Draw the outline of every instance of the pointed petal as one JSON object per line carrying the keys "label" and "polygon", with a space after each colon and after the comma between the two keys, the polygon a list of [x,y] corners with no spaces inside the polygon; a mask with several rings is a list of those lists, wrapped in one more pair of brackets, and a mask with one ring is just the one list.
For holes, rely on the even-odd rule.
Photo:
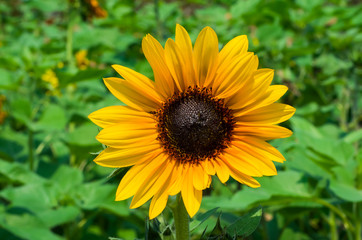
{"label": "pointed petal", "polygon": [[186,90],[188,82],[189,81],[187,81],[189,77],[187,72],[186,67],[187,64],[183,54],[182,55],[181,50],[172,39],[168,39],[165,45],[165,57],[167,65],[173,78],[175,79],[176,85],[181,92]]}
{"label": "pointed petal", "polygon": [[[248,114],[250,112],[259,108],[270,105],[277,101],[279,99],[285,94],[288,89],[286,86],[280,85],[272,85],[260,96],[255,98],[254,102],[253,102],[247,106],[241,109],[234,109],[235,115],[239,115],[239,116]],[[236,105],[231,105],[230,108],[236,108],[243,107],[238,104]],[[239,102],[243,100],[238,100]]]}
{"label": "pointed petal", "polygon": [[283,163],[285,160],[284,156],[275,148],[271,145],[263,140],[259,139],[255,137],[237,137],[238,140],[240,140],[238,143],[242,149],[249,152],[254,154],[261,158],[269,159],[269,160]]}
{"label": "pointed petal", "polygon": [[195,68],[197,83],[200,87],[208,86],[212,82],[217,68],[218,62],[218,55],[219,51],[218,46],[218,39],[216,34],[213,29],[209,27],[205,27],[199,34],[195,43],[194,50],[194,58]]}
{"label": "pointed petal", "polygon": [[235,109],[243,108],[249,105],[265,96],[265,93],[269,88],[274,75],[274,70],[270,69],[258,69],[253,73],[253,77],[249,84],[245,84],[237,93],[225,101],[230,108]]}
{"label": "pointed petal", "polygon": [[160,98],[158,93],[155,89],[154,82],[145,76],[129,68],[119,65],[112,65],[112,67],[128,82],[135,88],[137,87],[138,89],[151,99],[152,99],[156,102],[160,102]]}
{"label": "pointed petal", "polygon": [[250,187],[255,188],[260,187],[260,184],[253,178],[252,177],[242,173],[236,169],[230,164],[226,163],[226,164],[228,167],[229,168],[231,177],[235,179],[237,181]]}
{"label": "pointed petal", "polygon": [[162,96],[164,100],[173,95],[175,90],[174,82],[167,66],[165,59],[165,53],[163,48],[159,42],[155,38],[148,34],[147,36],[143,38],[142,43],[142,49],[146,58],[150,64],[153,70],[155,81],[156,88]]}
{"label": "pointed petal", "polygon": [[153,158],[156,153],[160,153],[162,149],[158,142],[155,141],[149,145],[145,145],[133,148],[125,149],[113,148],[109,147],[102,151],[94,160],[97,164],[106,167],[120,168],[142,163],[142,162]]}
{"label": "pointed petal", "polygon": [[219,160],[214,160],[213,163],[215,167],[217,175],[221,182],[224,183],[229,179],[230,174],[229,170],[226,166],[224,162],[225,161]]}
{"label": "pointed petal", "polygon": [[179,49],[182,49],[181,54],[184,54],[183,58],[186,62],[184,69],[186,77],[187,77],[186,86],[195,86],[196,84],[194,65],[194,62],[192,48],[192,43],[188,33],[187,32],[181,25],[177,24],[176,27],[176,31],[175,42]]}
{"label": "pointed petal", "polygon": [[124,123],[120,123],[104,129],[100,131],[96,138],[100,142],[108,146],[118,148],[124,148],[130,145],[127,144],[137,143],[137,141],[147,140],[151,142],[155,140],[158,135],[155,123],[151,122],[146,122],[146,121],[141,124],[137,122],[131,123],[128,122]]}
{"label": "pointed petal", "polygon": [[181,193],[184,204],[186,209],[188,213],[191,218],[196,214],[200,207],[202,198],[202,190],[199,190],[195,189],[192,183],[192,176],[188,175],[185,179],[182,188]]}
{"label": "pointed petal", "polygon": [[152,219],[156,217],[160,214],[161,214],[164,209],[166,206],[168,200],[168,196],[167,191],[159,191],[153,198],[150,205],[149,210],[149,218]]}
{"label": "pointed petal", "polygon": [[174,177],[174,179],[170,181],[173,182],[169,190],[169,195],[175,195],[181,191],[182,184],[184,180],[186,170],[188,170],[188,166],[187,168],[183,165],[185,164],[176,164],[174,170],[173,174],[172,174]]}
{"label": "pointed petal", "polygon": [[[238,139],[233,142],[233,147],[227,150],[229,153],[235,157],[227,160],[234,160],[228,162],[233,165],[236,169],[243,173],[247,175],[258,177],[263,175],[268,176],[272,176],[277,174],[277,171],[273,162],[269,159],[264,157],[257,153],[258,149],[245,149]],[[256,174],[250,173],[246,170],[250,166],[256,170]]]}
{"label": "pointed petal", "polygon": [[262,107],[267,106],[277,101],[278,100],[287,92],[288,88],[288,87],[281,85],[273,85],[269,87],[265,93],[252,104],[241,110],[243,115],[254,110]]}
{"label": "pointed petal", "polygon": [[211,175],[215,175],[216,173],[215,168],[211,160],[206,160],[202,162],[203,167],[207,174]]}
{"label": "pointed petal", "polygon": [[220,60],[220,64],[221,64],[225,61],[227,61],[233,58],[238,56],[238,55],[246,53],[248,49],[248,40],[246,35],[241,35],[234,38],[225,45],[220,52],[219,58]]}
{"label": "pointed petal", "polygon": [[277,103],[273,103],[273,104],[256,109],[244,115],[243,116],[243,112],[235,113],[236,119],[236,121],[240,122],[241,124],[248,125],[272,124],[277,124],[285,121],[289,119],[295,112],[295,108],[285,104]]}
{"label": "pointed petal", "polygon": [[264,140],[268,140],[280,138],[285,138],[290,136],[293,134],[292,131],[286,128],[280,126],[274,125],[263,125],[251,126],[239,124],[237,124],[233,131],[236,136],[254,136],[260,138]]}
{"label": "pointed petal", "polygon": [[[257,177],[261,177],[263,175],[259,169],[253,164],[249,162],[245,155],[244,156],[239,151],[239,155],[237,155],[237,151],[234,150],[236,149],[228,149],[228,151],[223,154],[224,155],[218,157],[226,164],[227,163],[231,165],[236,169],[237,169],[244,174]],[[233,154],[230,153],[232,152]]]}
{"label": "pointed petal", "polygon": [[160,107],[160,101],[158,97],[154,91],[146,93],[140,87],[130,83],[131,82],[118,78],[111,77],[109,78],[103,78],[105,84],[112,94],[125,104],[133,108],[141,111],[150,112],[155,110]]}
{"label": "pointed petal", "polygon": [[[165,161],[167,160],[160,160],[164,162],[163,166],[160,166],[152,175],[144,176],[142,187],[138,190],[133,198],[131,203],[130,208],[136,208],[142,205],[158,192],[161,189],[165,187],[166,182],[168,186],[168,182],[170,179],[170,175],[175,165],[175,161],[173,160],[169,161],[171,160]],[[163,158],[168,158],[164,154],[158,155]],[[158,161],[158,158],[153,160]]]}
{"label": "pointed petal", "polygon": [[145,118],[152,118],[151,114],[133,109],[127,106],[109,106],[95,111],[88,116],[88,118],[97,125],[103,128],[104,128],[117,124],[121,122],[128,121],[137,122],[141,122],[145,121]]}
{"label": "pointed petal", "polygon": [[[145,177],[154,174],[164,162],[165,159],[162,155],[161,157],[162,153],[151,160],[143,162],[142,164],[138,164],[132,167],[126,174],[122,179],[118,187],[116,195],[116,201],[124,200],[134,195],[143,185],[143,181]],[[157,157],[157,161],[155,161],[156,159]]]}
{"label": "pointed petal", "polygon": [[219,67],[218,74],[216,78],[214,87],[215,88],[215,96],[222,98],[226,98],[231,96],[237,92],[242,91],[243,87],[253,85],[254,80],[253,79],[253,75],[256,70],[258,66],[258,61],[257,56],[253,55],[253,53],[248,53],[244,55],[242,55],[237,59],[236,59],[231,63],[223,68],[222,66]]}
{"label": "pointed petal", "polygon": [[[206,188],[205,185],[207,185],[207,182],[205,183],[205,173],[201,165],[191,167],[193,168],[193,183],[194,187],[198,190],[202,190]],[[207,178],[206,180],[207,181]]]}

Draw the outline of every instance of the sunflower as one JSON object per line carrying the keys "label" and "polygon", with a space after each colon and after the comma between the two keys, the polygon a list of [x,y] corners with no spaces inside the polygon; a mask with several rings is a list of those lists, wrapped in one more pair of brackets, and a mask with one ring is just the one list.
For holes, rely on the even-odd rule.
{"label": "sunflower", "polygon": [[245,35],[236,37],[226,44],[220,52],[217,34],[209,27],[205,27],[199,34],[193,47],[186,29],[177,24],[175,40],[168,39],[164,47],[150,35],[143,37],[142,49],[154,72],[155,82],[141,74],[123,66],[117,65],[112,66],[124,79],[112,77],[104,79],[105,84],[112,94],[128,106],[108,106],[92,113],[88,116],[94,123],[103,128],[97,136],[97,140],[108,147],[99,154],[94,161],[101,166],[116,168],[132,166],[120,182],[116,194],[116,201],[127,199],[133,196],[130,208],[137,208],[152,198],[149,209],[149,218],[154,218],[160,214],[166,206],[169,195],[181,194],[183,202],[190,217],[194,216],[201,204],[203,190],[209,187],[212,180],[211,176],[216,175],[223,184],[231,177],[243,184],[255,188],[261,186],[253,177],[269,176],[278,174],[272,161],[281,162],[285,161],[284,157],[266,141],[272,139],[289,137],[292,133],[289,129],[275,125],[290,118],[296,110],[288,105],[276,102],[287,90],[287,86],[277,85],[270,85],[274,74],[273,69],[258,69],[258,57],[248,50],[248,41]]}

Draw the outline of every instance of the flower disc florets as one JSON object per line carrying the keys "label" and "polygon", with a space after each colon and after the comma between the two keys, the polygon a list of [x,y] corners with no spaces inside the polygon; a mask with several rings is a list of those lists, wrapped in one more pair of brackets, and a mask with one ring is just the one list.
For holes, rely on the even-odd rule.
{"label": "flower disc florets", "polygon": [[225,148],[230,141],[234,124],[232,113],[225,105],[222,99],[217,99],[212,96],[211,89],[202,88],[196,87],[189,87],[186,91],[176,94],[165,102],[162,107],[155,114],[158,121],[158,130],[159,134],[158,139],[162,144],[166,152],[181,162],[190,161],[197,163],[208,158],[214,158]]}

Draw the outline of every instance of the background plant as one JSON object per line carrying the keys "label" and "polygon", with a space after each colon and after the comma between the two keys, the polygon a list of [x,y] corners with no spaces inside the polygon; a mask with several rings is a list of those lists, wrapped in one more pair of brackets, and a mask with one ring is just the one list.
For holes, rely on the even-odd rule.
{"label": "background plant", "polygon": [[225,186],[213,180],[212,190],[206,192],[200,212],[191,222],[194,238],[210,237],[220,212],[220,226],[228,225],[250,210],[262,205],[263,213],[260,225],[249,238],[254,239],[361,239],[362,193],[362,153],[361,146],[362,132],[359,125],[362,119],[361,77],[362,5],[355,1],[337,0],[333,1],[283,0],[212,1],[196,0],[182,1],[104,1],[78,0],[61,1],[29,0],[0,1],[0,223],[0,239],[105,239],[110,236],[127,239],[143,238],[152,234],[166,237],[167,231],[160,234],[156,230],[172,223],[171,214],[167,209],[159,222],[144,223],[147,207],[136,210],[128,210],[129,201],[114,202],[114,192],[122,174],[106,179],[111,170],[94,165],[91,154],[103,148],[94,138],[99,130],[87,118],[88,114],[105,106],[118,104],[116,99],[104,87],[101,77],[116,76],[109,66],[115,63],[127,66],[152,77],[152,71],[141,51],[141,40],[148,32],[164,40],[173,35],[176,23],[181,23],[190,33],[193,40],[204,26],[209,25],[218,33],[220,43],[224,43],[240,34],[248,34],[250,50],[259,54],[260,66],[276,69],[274,84],[283,83],[290,88],[283,101],[297,108],[296,116],[285,125],[295,132],[293,137],[272,142],[284,155],[288,161],[277,165],[279,172],[278,176],[259,179],[262,188],[251,189],[230,180]]}

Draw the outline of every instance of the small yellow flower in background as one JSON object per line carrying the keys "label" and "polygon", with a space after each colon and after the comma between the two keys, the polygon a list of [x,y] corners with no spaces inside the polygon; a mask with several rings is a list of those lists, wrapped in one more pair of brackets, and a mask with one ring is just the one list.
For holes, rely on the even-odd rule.
{"label": "small yellow flower in background", "polygon": [[90,62],[88,58],[87,57],[88,51],[86,50],[79,50],[75,55],[77,67],[81,70],[82,70],[86,69],[89,65]]}
{"label": "small yellow flower in background", "polygon": [[2,124],[3,123],[5,119],[8,114],[3,109],[3,102],[5,102],[6,98],[4,95],[0,95],[0,124]]}
{"label": "small yellow flower in background", "polygon": [[50,83],[51,88],[54,89],[58,88],[59,84],[59,81],[55,73],[52,69],[47,69],[45,73],[41,76],[41,79],[45,82]]}
{"label": "small yellow flower in background", "polygon": [[108,14],[107,11],[101,8],[98,1],[96,0],[85,0],[85,1],[88,5],[89,6],[92,13],[96,18],[103,18],[107,17]]}
{"label": "small yellow flower in background", "polygon": [[62,69],[64,67],[64,63],[62,62],[58,62],[57,67],[57,68]]}
{"label": "small yellow flower in background", "polygon": [[133,166],[122,179],[117,190],[116,197],[117,201],[133,197],[130,208],[137,208],[152,198],[149,210],[149,215],[151,219],[159,215],[165,208],[169,195],[176,195],[180,192],[187,211],[191,218],[195,215],[201,204],[203,190],[209,187],[212,180],[211,176],[216,175],[223,184],[231,177],[243,184],[255,188],[261,185],[252,177],[270,176],[278,174],[272,161],[281,162],[285,161],[284,157],[266,141],[272,139],[289,137],[292,133],[289,129],[275,125],[289,119],[295,112],[294,108],[285,104],[275,103],[287,90],[287,86],[271,85],[274,73],[273,69],[258,69],[258,57],[248,50],[248,41],[245,35],[235,37],[219,51],[217,34],[209,27],[202,29],[193,47],[186,29],[177,24],[175,41],[168,38],[164,48],[152,35],[147,35],[142,42],[142,49],[154,72],[155,82],[143,75],[120,65],[112,66],[124,79],[111,77],[104,79],[105,84],[112,94],[128,106],[110,106],[94,112],[88,116],[94,123],[103,128],[97,137],[98,141],[108,146],[94,161],[101,166],[117,168]]}

